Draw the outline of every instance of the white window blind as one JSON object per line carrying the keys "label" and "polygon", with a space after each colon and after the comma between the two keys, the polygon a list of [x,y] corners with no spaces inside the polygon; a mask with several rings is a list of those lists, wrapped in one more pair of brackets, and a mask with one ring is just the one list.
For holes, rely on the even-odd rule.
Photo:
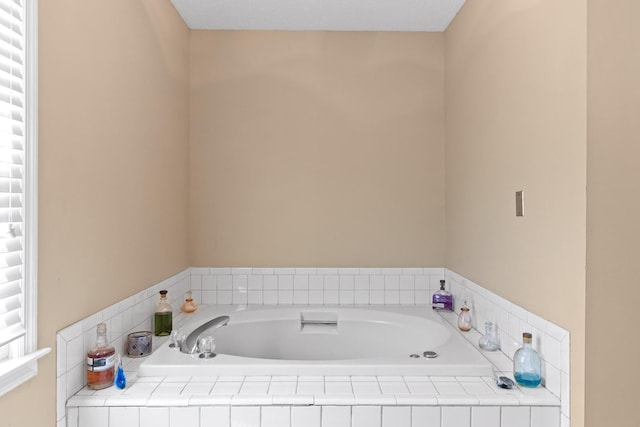
{"label": "white window blind", "polygon": [[0,0],[0,7],[0,347],[25,335],[23,300],[24,289],[23,270],[24,253],[23,238],[23,206],[25,134],[25,92],[24,88],[25,64],[24,9],[21,0]]}
{"label": "white window blind", "polygon": [[0,396],[37,374],[37,359],[50,352],[49,348],[37,350],[37,127],[37,0],[0,0]]}

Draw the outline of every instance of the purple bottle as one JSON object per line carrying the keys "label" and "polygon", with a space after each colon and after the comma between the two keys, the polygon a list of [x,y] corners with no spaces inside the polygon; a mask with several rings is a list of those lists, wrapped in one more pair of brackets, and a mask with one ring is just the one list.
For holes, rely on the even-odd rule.
{"label": "purple bottle", "polygon": [[440,290],[435,292],[432,298],[432,309],[439,311],[453,311],[453,299],[452,294],[445,289],[445,280],[440,280]]}

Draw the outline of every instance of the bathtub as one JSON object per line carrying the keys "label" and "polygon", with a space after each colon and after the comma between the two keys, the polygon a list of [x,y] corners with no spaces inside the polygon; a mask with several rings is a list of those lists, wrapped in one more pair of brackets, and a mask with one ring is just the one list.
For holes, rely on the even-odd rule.
{"label": "bathtub", "polygon": [[[493,368],[489,361],[456,330],[428,307],[361,308],[327,307],[260,307],[254,308],[222,306],[202,307],[187,320],[181,330],[188,333],[208,320],[221,315],[229,315],[229,324],[214,331],[216,357],[209,359],[184,353],[164,343],[142,362],[137,376],[173,377],[237,375],[285,375],[300,376],[363,375],[493,376]],[[424,357],[425,352],[434,352],[438,357]]]}

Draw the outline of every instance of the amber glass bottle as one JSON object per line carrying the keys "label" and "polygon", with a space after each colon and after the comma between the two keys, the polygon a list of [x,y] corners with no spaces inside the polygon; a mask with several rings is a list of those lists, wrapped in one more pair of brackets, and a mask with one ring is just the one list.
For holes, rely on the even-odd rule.
{"label": "amber glass bottle", "polygon": [[106,323],[100,323],[97,327],[97,335],[95,347],[87,353],[87,384],[88,388],[96,390],[103,389],[113,385],[114,380],[115,354],[115,348],[107,345],[106,338]]}

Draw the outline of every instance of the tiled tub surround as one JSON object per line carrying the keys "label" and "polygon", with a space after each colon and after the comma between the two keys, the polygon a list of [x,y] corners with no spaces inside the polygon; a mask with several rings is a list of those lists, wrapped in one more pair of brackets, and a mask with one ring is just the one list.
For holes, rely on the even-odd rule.
{"label": "tiled tub surround", "polygon": [[512,379],[512,359],[515,352],[522,344],[522,333],[526,331],[533,333],[533,347],[543,356],[543,384],[548,390],[561,399],[561,407],[563,426],[569,426],[570,414],[570,336],[566,330],[533,314],[455,273],[445,269],[445,278],[454,296],[455,311],[459,312],[462,302],[466,299],[474,318],[474,329],[466,336],[473,342],[477,343],[481,335],[478,331],[485,332],[484,323],[488,320],[497,325],[501,344],[501,352],[483,352],[501,371],[507,373]]}
{"label": "tiled tub surround", "polygon": [[[124,357],[128,385],[123,391],[113,387],[98,391],[83,388],[67,402],[67,427],[126,427],[131,426],[202,427],[207,426],[306,427],[316,425],[326,427],[410,427],[414,426],[461,427],[557,427],[561,426],[559,400],[544,388],[504,390],[496,387],[493,377],[410,376],[248,376],[194,377],[141,377],[137,375],[139,365],[145,360]],[[156,338],[157,345],[166,342],[167,338]],[[455,315],[447,315],[447,320],[455,321]]]}
{"label": "tiled tub surround", "polygon": [[[154,426],[213,425],[214,421],[236,425],[259,420],[258,425],[325,425],[374,426],[378,425],[467,426],[556,426],[559,412],[562,426],[569,426],[568,407],[568,333],[445,269],[346,269],[252,268],[213,269],[191,268],[61,331],[58,335],[58,427],[66,425],[65,403],[68,398],[68,425]],[[119,350],[123,345],[123,339],[130,331],[151,329],[151,317],[160,289],[168,289],[174,309],[178,310],[186,290],[192,289],[196,300],[206,304],[225,303],[280,305],[430,305],[431,294],[446,275],[457,301],[464,292],[480,326],[485,318],[494,319],[498,325],[504,349],[515,347],[522,330],[531,330],[539,337],[538,344],[545,361],[547,389],[562,399],[562,406],[558,407],[558,399],[544,389],[503,391],[488,378],[422,377],[257,377],[182,378],[178,379],[136,378],[136,369],[141,360],[125,358],[129,386],[123,391],[112,388],[95,392],[84,389],[84,355],[95,339],[95,325],[102,320],[108,324],[110,341]],[[510,371],[512,362],[503,353],[484,353],[499,370]],[[560,371],[561,386],[555,390],[549,376],[553,369]],[[265,393],[255,393],[255,386],[256,382],[268,383]],[[462,335],[477,344],[478,333],[474,331]],[[294,393],[278,393],[279,387],[294,387]],[[449,314],[444,317],[455,324],[455,315]],[[189,425],[181,417],[194,420]],[[180,323],[182,315],[177,315],[175,321]]]}

